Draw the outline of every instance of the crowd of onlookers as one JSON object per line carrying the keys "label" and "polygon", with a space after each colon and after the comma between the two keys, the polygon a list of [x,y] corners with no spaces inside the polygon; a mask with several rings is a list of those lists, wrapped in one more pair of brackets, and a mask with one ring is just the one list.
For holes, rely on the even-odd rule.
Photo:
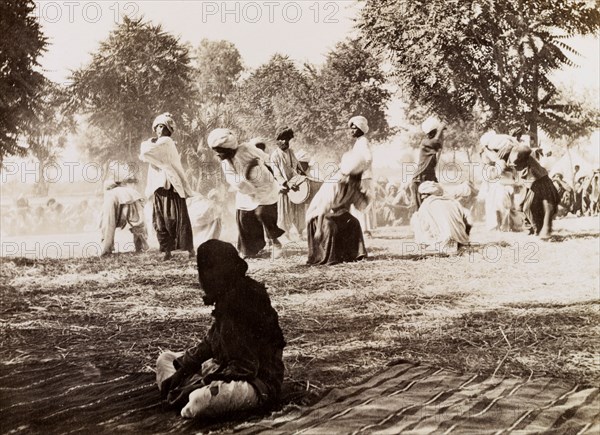
{"label": "crowd of onlookers", "polygon": [[[566,181],[561,173],[556,173],[552,178],[561,198],[557,217],[564,217],[568,215],[579,216],[593,216],[600,213],[599,189],[600,177],[600,170],[596,170],[592,175],[577,176],[578,168],[574,167],[574,171],[576,175],[574,181],[570,183]],[[379,177],[376,184],[376,196],[372,207],[377,227],[404,225],[408,224],[413,211],[409,186],[392,182],[384,177]],[[481,217],[481,212],[477,210],[477,192],[472,185],[468,187],[467,183],[463,183],[466,191],[456,195],[452,192],[445,192],[457,198],[466,209],[471,211],[474,218]],[[445,186],[445,190],[453,190],[450,186]]]}
{"label": "crowd of onlookers", "polygon": [[[412,202],[410,185],[406,184],[404,185],[390,181],[386,177],[380,176],[375,184],[375,197],[372,207],[372,212],[374,216],[377,227],[408,225],[411,217],[417,207]],[[463,182],[444,186],[445,195],[459,201],[462,206],[468,210],[472,210],[476,205],[477,195],[478,191],[471,182]]]}
{"label": "crowd of onlookers", "polygon": [[97,226],[99,206],[95,207],[86,199],[69,205],[65,205],[59,202],[54,198],[50,198],[44,203],[34,206],[26,197],[20,196],[6,212],[2,211],[2,232],[7,235],[51,234],[88,231],[95,230]]}
{"label": "crowd of onlookers", "polygon": [[402,224],[406,225],[410,219],[411,209],[411,196],[407,186],[402,186],[391,181],[384,177],[379,177],[375,186],[375,198],[372,206],[376,224],[377,227],[393,226]]}
{"label": "crowd of onlookers", "polygon": [[569,184],[564,178],[563,174],[559,173],[554,174],[553,178],[553,182],[558,191],[561,200],[558,210],[558,217],[566,216],[570,214],[577,216],[593,216],[600,213],[599,191],[600,181],[600,170],[596,170],[590,175],[586,175],[578,176],[579,168],[575,165],[574,172],[573,183]]}

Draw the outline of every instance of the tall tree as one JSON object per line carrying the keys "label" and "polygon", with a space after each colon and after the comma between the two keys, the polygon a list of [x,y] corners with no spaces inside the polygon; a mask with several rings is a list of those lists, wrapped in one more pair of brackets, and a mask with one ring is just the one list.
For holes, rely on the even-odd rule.
{"label": "tall tree", "polygon": [[285,126],[291,127],[297,132],[298,139],[311,149],[327,145],[328,149],[343,148],[347,145],[347,123],[351,116],[361,114],[368,118],[373,138],[380,139],[389,135],[389,129],[385,116],[385,112],[391,93],[384,88],[384,75],[380,68],[379,59],[363,48],[359,41],[350,40],[339,44],[328,54],[325,64],[320,68],[307,64],[300,68],[286,56],[276,55],[266,64],[260,67],[245,80],[236,94],[237,104],[243,115],[245,128],[249,133],[273,137],[278,129]]}
{"label": "tall tree", "polygon": [[46,79],[44,84],[39,93],[34,96],[36,103],[33,117],[28,122],[26,138],[29,154],[40,162],[38,166],[40,172],[38,177],[39,181],[36,185],[36,193],[41,196],[47,195],[48,187],[45,176],[43,172],[50,164],[55,162],[66,142],[66,138],[69,132],[75,130],[75,124],[73,116],[63,109],[68,98],[64,88]]}
{"label": "tall tree", "polygon": [[192,79],[192,69],[189,51],[177,38],[163,31],[160,25],[154,25],[140,19],[134,20],[124,17],[122,22],[100,46],[97,52],[93,54],[91,64],[73,72],[71,90],[73,97],[71,110],[87,114],[89,124],[98,129],[111,140],[109,148],[96,157],[102,160],[106,158],[136,160],[140,142],[151,134],[150,124],[156,115],[163,112],[171,112],[179,124],[184,114],[192,114],[196,94]]}
{"label": "tall tree", "polygon": [[195,57],[194,62],[194,77],[199,90],[201,101],[207,103],[223,103],[229,94],[234,91],[236,83],[243,69],[242,59],[238,50],[234,44],[228,41],[223,40],[217,41],[203,39],[194,53]]}
{"label": "tall tree", "polygon": [[43,86],[44,78],[40,72],[38,58],[46,50],[47,42],[41,31],[40,25],[33,13],[36,4],[31,0],[5,0],[0,3],[0,68],[0,168],[5,157],[12,154],[25,155],[27,151],[24,147],[19,146],[19,141],[26,132],[26,128],[34,114],[36,102],[35,96]]}
{"label": "tall tree", "polygon": [[576,52],[565,43],[565,39],[574,34],[592,34],[600,28],[600,2],[595,0],[469,0],[448,2],[444,0],[366,0],[359,23],[363,37],[369,44],[388,54],[394,66],[395,72],[408,97],[450,120],[479,118],[484,126],[507,132],[526,126],[535,144],[538,126],[550,133],[570,122],[563,112],[569,108],[559,106],[554,100],[557,96],[556,87],[551,80],[550,73],[572,63],[567,54]]}
{"label": "tall tree", "polygon": [[[287,125],[296,126],[300,122],[306,96],[310,88],[310,84],[307,78],[289,57],[276,54],[265,64],[256,69],[247,79],[242,82],[234,97],[233,104],[237,105],[244,129],[251,136],[257,135],[273,137],[278,129]],[[288,110],[288,106],[295,106],[296,110]]]}
{"label": "tall tree", "polygon": [[192,76],[198,97],[193,103],[193,109],[191,113],[182,115],[181,136],[185,145],[182,150],[184,165],[188,167],[187,175],[195,190],[205,194],[211,189],[218,186],[221,173],[221,167],[214,153],[207,146],[206,139],[211,130],[218,127],[227,126],[234,128],[237,124],[234,120],[236,112],[235,106],[227,103],[235,89],[243,67],[241,56],[235,45],[227,40],[215,41],[203,39],[194,51]]}
{"label": "tall tree", "polygon": [[388,136],[389,128],[386,118],[386,109],[391,96],[390,92],[385,86],[385,77],[380,65],[380,58],[364,47],[360,40],[349,40],[337,44],[333,50],[328,53],[326,62],[320,72],[313,76],[313,91],[311,95],[312,99],[310,106],[317,112],[312,114],[305,120],[312,123],[314,130],[314,139],[324,138],[327,142],[333,136],[339,136],[340,129],[345,130],[348,119],[355,115],[362,115],[368,118],[371,134],[374,139],[382,139]]}

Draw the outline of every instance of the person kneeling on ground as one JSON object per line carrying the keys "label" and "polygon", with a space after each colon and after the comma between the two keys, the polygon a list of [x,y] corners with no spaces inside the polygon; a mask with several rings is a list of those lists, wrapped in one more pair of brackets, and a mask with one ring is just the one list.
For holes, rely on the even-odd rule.
{"label": "person kneeling on ground", "polygon": [[272,308],[269,296],[264,285],[246,276],[248,266],[231,244],[216,240],[209,240],[198,247],[197,262],[200,284],[204,292],[203,300],[205,305],[215,305],[212,314],[214,321],[205,338],[197,345],[182,353],[164,352],[157,360],[157,381],[162,396],[171,405],[182,409],[181,414],[185,418],[221,416],[238,411],[254,409],[263,410],[270,408],[278,401],[283,380],[284,368],[282,353],[285,343],[279,324],[277,312]]}
{"label": "person kneeling on ground", "polygon": [[411,223],[417,243],[427,245],[426,249],[445,253],[456,252],[461,245],[469,244],[469,234],[472,226],[466,212],[459,202],[453,199],[443,197],[443,190],[438,183],[431,181],[425,181],[419,185],[418,191],[421,197],[421,206],[411,219]]}
{"label": "person kneeling on ground", "polygon": [[136,253],[137,252],[145,251],[149,249],[147,238],[147,230],[144,218],[144,200],[142,195],[133,187],[138,180],[130,178],[122,181],[117,181],[110,179],[105,182],[104,187],[105,191],[104,196],[102,215],[100,226],[102,237],[102,256],[110,255],[113,252],[115,232],[117,228],[124,229],[128,224],[132,233]]}
{"label": "person kneeling on ground", "polygon": [[532,151],[529,146],[522,144],[512,150],[509,156],[509,164],[517,170],[521,181],[527,189],[521,205],[520,206],[526,218],[527,223],[529,226],[529,234],[538,236],[542,239],[546,239],[550,238],[552,231],[552,223],[557,211],[558,204],[560,203],[560,196],[555,186],[549,177],[547,172],[532,155]]}

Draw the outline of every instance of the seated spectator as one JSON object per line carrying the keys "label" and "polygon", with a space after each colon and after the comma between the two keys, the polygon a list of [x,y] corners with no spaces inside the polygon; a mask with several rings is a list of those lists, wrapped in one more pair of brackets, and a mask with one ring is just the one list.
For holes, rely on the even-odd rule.
{"label": "seated spectator", "polygon": [[225,416],[236,411],[266,409],[277,403],[280,394],[284,372],[282,353],[285,343],[276,312],[272,307],[269,296],[264,285],[246,276],[248,266],[231,244],[216,240],[208,240],[197,249],[197,263],[200,285],[204,293],[203,299],[204,305],[215,305],[212,314],[214,320],[204,339],[197,345],[182,353],[164,352],[157,360],[157,381],[162,396],[171,406],[182,408],[181,415],[187,418]]}
{"label": "seated spectator", "polygon": [[408,205],[406,202],[406,197],[404,191],[399,192],[398,187],[393,183],[388,183],[386,187],[386,194],[378,210],[378,225],[382,226],[399,225],[402,221],[402,209]]}

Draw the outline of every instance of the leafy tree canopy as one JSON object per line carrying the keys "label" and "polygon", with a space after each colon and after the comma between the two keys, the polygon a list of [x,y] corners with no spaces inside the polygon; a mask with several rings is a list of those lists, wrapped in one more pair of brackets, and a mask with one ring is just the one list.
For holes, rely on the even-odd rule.
{"label": "leafy tree canopy", "polygon": [[30,0],[5,0],[0,3],[0,68],[0,168],[4,158],[9,155],[23,155],[28,151],[24,148],[19,146],[19,140],[26,132],[27,127],[34,117],[37,101],[35,97],[44,85],[44,78],[39,69],[38,59],[47,46],[47,42],[34,15],[35,3]]}
{"label": "leafy tree canopy", "polygon": [[234,91],[236,83],[243,69],[242,59],[238,50],[234,44],[226,40],[216,41],[203,39],[196,50],[194,50],[195,57],[194,66],[195,71],[194,78],[199,89],[202,102],[223,103],[229,94]]}
{"label": "leafy tree canopy", "polygon": [[236,103],[241,112],[244,129],[252,135],[259,135],[274,138],[280,129],[287,126],[295,130],[299,139],[314,147],[326,145],[330,148],[344,148],[347,141],[347,121],[354,115],[364,115],[369,121],[372,136],[377,139],[386,137],[390,132],[385,116],[385,112],[391,93],[384,88],[384,76],[380,68],[380,62],[355,39],[338,44],[328,55],[325,63],[320,69],[307,63],[300,68],[286,56],[276,55],[250,75],[241,85],[236,97]]}
{"label": "leafy tree canopy", "polygon": [[554,84],[550,79],[550,72],[574,63],[568,56],[577,52],[564,41],[575,34],[592,34],[600,28],[600,3],[596,0],[467,0],[456,1],[435,0],[366,0],[359,23],[364,40],[379,51],[388,55],[394,67],[394,72],[408,97],[448,120],[479,119],[483,127],[491,127],[503,132],[510,132],[525,126],[534,137],[539,126],[551,135],[558,136],[568,129],[577,130],[573,119],[564,113],[573,109],[556,102],[560,97]]}
{"label": "leafy tree canopy", "polygon": [[39,182],[36,186],[37,193],[43,196],[47,194],[48,188],[45,177],[40,173],[46,165],[56,161],[66,143],[67,134],[75,129],[75,118],[64,109],[68,100],[68,96],[65,88],[46,79],[43,86],[35,97],[36,103],[34,113],[27,126],[26,138],[29,154],[40,162],[39,168],[40,172]]}
{"label": "leafy tree canopy", "polygon": [[161,26],[145,22],[141,19],[134,20],[124,17],[123,21],[100,46],[89,65],[73,72],[71,91],[73,98],[71,110],[89,115],[88,120],[90,125],[100,130],[104,136],[110,138],[110,147],[101,150],[102,154],[98,156],[102,161],[107,158],[136,159],[140,142],[151,134],[151,123],[155,116],[163,112],[171,112],[179,124],[184,115],[191,112],[197,98],[193,83],[193,73],[188,47],[180,43],[177,38],[162,30]]}

